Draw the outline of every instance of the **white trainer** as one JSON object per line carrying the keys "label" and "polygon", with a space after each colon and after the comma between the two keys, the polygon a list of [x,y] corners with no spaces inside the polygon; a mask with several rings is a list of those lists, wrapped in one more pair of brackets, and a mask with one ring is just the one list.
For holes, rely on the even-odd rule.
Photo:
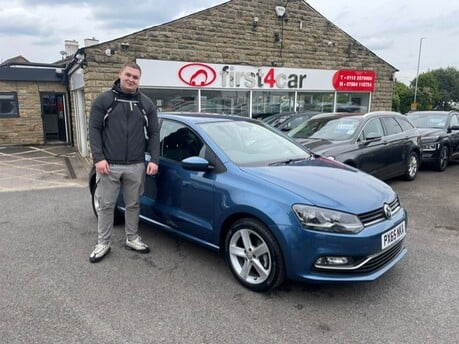
{"label": "white trainer", "polygon": [[135,238],[137,239],[131,240],[127,239],[126,242],[125,247],[128,249],[130,249],[140,253],[149,253],[150,251],[150,249],[148,245],[144,242],[142,240],[140,237]]}
{"label": "white trainer", "polygon": [[105,244],[96,244],[95,248],[94,249],[90,255],[89,260],[92,264],[93,263],[100,261],[110,250],[110,246],[109,244],[103,245]]}

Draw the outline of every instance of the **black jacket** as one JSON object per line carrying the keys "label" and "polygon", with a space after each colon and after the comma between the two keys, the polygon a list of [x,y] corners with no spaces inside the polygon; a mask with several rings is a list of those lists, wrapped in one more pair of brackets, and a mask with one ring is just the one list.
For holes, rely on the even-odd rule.
{"label": "black jacket", "polygon": [[[106,91],[100,94],[93,102],[89,119],[89,133],[90,145],[94,163],[98,162],[105,159],[110,163],[127,164],[140,163],[145,161],[145,148],[146,146],[144,129],[146,128],[149,140],[148,145],[152,162],[158,163],[159,159],[159,127],[156,108],[152,101],[138,90],[132,94],[123,93],[120,88],[119,78],[114,84],[111,90]],[[144,116],[139,106],[139,101],[146,112],[148,123],[147,127]],[[113,105],[113,110],[104,121],[108,108]],[[116,100],[117,104],[112,103]]]}

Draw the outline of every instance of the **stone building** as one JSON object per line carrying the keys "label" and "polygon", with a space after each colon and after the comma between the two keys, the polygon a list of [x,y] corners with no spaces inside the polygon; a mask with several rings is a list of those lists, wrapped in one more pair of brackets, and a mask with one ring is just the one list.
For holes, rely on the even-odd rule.
{"label": "stone building", "polygon": [[296,0],[232,0],[224,3],[167,23],[149,28],[106,42],[98,43],[78,49],[64,71],[68,88],[67,121],[73,129],[71,140],[83,156],[90,157],[87,133],[87,122],[92,102],[101,91],[111,87],[123,63],[134,60],[142,66],[141,88],[156,104],[159,109],[165,111],[210,111],[254,117],[262,117],[274,112],[307,111],[370,111],[391,109],[395,67],[380,58],[320,14],[304,1]]}
{"label": "stone building", "polygon": [[70,142],[71,136],[71,127],[69,122],[64,118],[67,95],[67,88],[64,81],[63,71],[65,64],[60,65],[31,63],[21,56],[4,62],[0,67],[0,145],[16,145],[41,144],[53,141]]}

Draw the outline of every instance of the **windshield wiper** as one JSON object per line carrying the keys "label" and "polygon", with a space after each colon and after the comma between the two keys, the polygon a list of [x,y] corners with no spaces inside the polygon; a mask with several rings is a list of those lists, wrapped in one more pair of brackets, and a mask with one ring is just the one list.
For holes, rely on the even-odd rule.
{"label": "windshield wiper", "polygon": [[294,158],[278,161],[276,161],[268,164],[268,166],[272,166],[287,165],[297,162],[306,160],[311,158],[312,157],[306,158],[302,157],[304,158],[298,158],[292,159]]}

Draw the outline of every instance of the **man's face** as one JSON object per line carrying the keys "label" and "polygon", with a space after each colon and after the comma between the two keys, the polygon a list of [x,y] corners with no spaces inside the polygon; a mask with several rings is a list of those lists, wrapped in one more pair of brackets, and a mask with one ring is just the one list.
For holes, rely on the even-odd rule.
{"label": "man's face", "polygon": [[120,87],[123,92],[128,93],[133,93],[137,90],[140,80],[140,75],[141,75],[140,71],[134,68],[129,67],[125,67],[119,74],[120,82]]}

